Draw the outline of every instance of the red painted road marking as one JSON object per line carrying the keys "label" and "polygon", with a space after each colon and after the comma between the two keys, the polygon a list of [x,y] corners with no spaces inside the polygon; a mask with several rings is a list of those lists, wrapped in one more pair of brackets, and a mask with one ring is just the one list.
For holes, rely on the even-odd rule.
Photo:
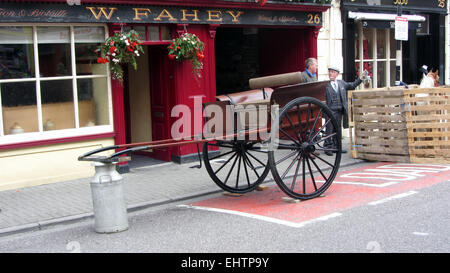
{"label": "red painted road marking", "polygon": [[[337,216],[344,210],[354,207],[371,203],[373,205],[392,199],[409,196],[415,194],[417,190],[450,180],[450,165],[445,165],[376,163],[340,172],[331,186],[325,193],[326,197],[321,197],[298,203],[287,203],[282,201],[282,197],[286,196],[276,185],[270,186],[267,190],[260,192],[255,191],[240,197],[223,196],[193,203],[192,206],[199,208],[208,208],[212,210],[225,212],[267,220],[283,224],[300,227],[304,223],[311,222],[318,219]],[[390,185],[381,187],[372,187],[367,185],[382,185],[387,183]]]}

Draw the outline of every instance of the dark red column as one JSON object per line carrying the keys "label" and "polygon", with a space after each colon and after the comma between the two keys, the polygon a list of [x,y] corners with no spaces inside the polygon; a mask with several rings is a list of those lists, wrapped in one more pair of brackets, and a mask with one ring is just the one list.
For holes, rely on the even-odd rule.
{"label": "dark red column", "polygon": [[311,30],[307,32],[307,47],[308,57],[312,57],[317,58],[318,53],[317,52],[317,41],[319,32],[319,28],[312,28]]}
{"label": "dark red column", "polygon": [[[124,89],[123,85],[119,80],[111,79],[112,98],[113,114],[113,121],[115,136],[115,144],[118,145],[122,144],[126,144],[126,128],[125,119],[124,96]],[[120,33],[121,29],[120,25],[113,24],[109,26],[109,35],[112,36],[116,33]],[[120,162],[119,165],[119,170],[122,172],[128,172],[128,162]]]}
{"label": "dark red column", "polygon": [[[195,125],[198,121],[194,120],[194,98],[201,98],[201,102],[205,102],[214,101],[216,92],[215,73],[215,51],[214,42],[216,25],[178,25],[177,34],[180,35],[186,31],[194,34],[205,44],[204,51],[203,68],[201,72],[201,77],[196,80],[192,72],[192,67],[190,63],[186,61],[175,64],[174,82],[175,98],[174,103],[186,105],[191,109],[191,121],[192,135],[201,133],[202,125],[199,132],[195,130]],[[186,155],[196,154],[197,150],[196,145],[175,146],[172,150],[172,160],[179,162],[183,162],[190,159]],[[172,118],[172,123],[177,119]]]}

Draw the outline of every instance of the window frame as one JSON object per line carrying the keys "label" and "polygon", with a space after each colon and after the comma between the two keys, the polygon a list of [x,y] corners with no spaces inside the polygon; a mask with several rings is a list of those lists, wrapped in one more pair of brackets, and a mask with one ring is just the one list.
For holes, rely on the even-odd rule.
{"label": "window frame", "polygon": [[[396,63],[396,58],[391,58],[391,43],[396,42],[395,40],[391,41],[390,33],[394,30],[388,28],[384,29],[370,28],[365,28],[370,31],[371,35],[370,39],[372,39],[372,48],[370,48],[373,57],[370,59],[364,59],[363,52],[363,33],[364,29],[362,22],[358,22],[357,25],[358,37],[359,41],[358,42],[359,48],[356,48],[357,41],[355,39],[355,48],[358,52],[359,59],[355,58],[355,65],[359,65],[359,71],[364,71],[364,62],[369,62],[373,63],[372,72],[372,88],[376,88],[385,87],[391,86],[391,62]],[[377,30],[384,30],[385,50],[385,58],[378,58],[377,53],[377,41],[378,37]],[[378,86],[378,72],[377,74],[379,64],[385,65],[385,81],[383,86]],[[400,69],[400,81],[403,77],[403,64],[401,64]]]}
{"label": "window frame", "polygon": [[[43,144],[47,142],[54,143],[56,139],[60,139],[62,143],[65,140],[80,140],[84,138],[91,139],[98,135],[99,137],[114,136],[114,122],[112,98],[112,91],[111,76],[109,64],[106,64],[106,75],[77,75],[76,66],[75,35],[74,28],[86,26],[95,27],[104,27],[105,39],[109,36],[107,24],[85,23],[42,23],[38,24],[32,23],[19,23],[15,24],[7,23],[0,23],[0,26],[28,27],[32,27],[33,35],[33,43],[35,75],[31,78],[11,79],[0,79],[0,83],[27,82],[35,82],[36,86],[36,101],[38,120],[38,132],[27,132],[19,134],[5,134],[5,129],[3,123],[3,114],[1,96],[0,97],[0,149],[24,146],[30,146],[30,143]],[[46,27],[44,26],[63,27],[69,27],[70,33],[71,64],[72,72],[70,76],[45,77],[40,77],[38,41],[37,32],[38,27]],[[41,95],[41,81],[52,81],[54,80],[72,80],[73,103],[75,119],[75,128],[45,131],[43,121]],[[79,120],[78,97],[78,90],[77,81],[80,79],[95,79],[98,78],[104,78],[107,83],[107,98],[109,124],[105,125],[98,125],[90,127],[80,127]]]}

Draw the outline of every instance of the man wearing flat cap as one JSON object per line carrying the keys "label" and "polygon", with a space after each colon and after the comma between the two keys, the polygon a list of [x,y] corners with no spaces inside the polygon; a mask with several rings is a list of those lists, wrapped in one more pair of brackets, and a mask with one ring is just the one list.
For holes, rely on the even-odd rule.
{"label": "man wearing flat cap", "polygon": [[[341,128],[341,124],[343,124],[343,128],[348,128],[348,111],[347,94],[347,90],[352,90],[362,83],[362,80],[366,77],[367,73],[363,73],[364,75],[353,82],[349,83],[342,80],[336,80],[340,72],[339,68],[335,66],[329,66],[328,71],[330,82],[326,88],[326,104],[330,109],[333,115],[337,119],[338,128]],[[326,139],[324,144],[327,149],[337,149],[337,145],[330,139]],[[331,123],[329,123],[326,128],[326,134],[329,135],[333,133],[333,127]],[[326,150],[324,154],[331,156],[332,154],[331,150]],[[342,150],[342,153],[346,153],[348,151]]]}

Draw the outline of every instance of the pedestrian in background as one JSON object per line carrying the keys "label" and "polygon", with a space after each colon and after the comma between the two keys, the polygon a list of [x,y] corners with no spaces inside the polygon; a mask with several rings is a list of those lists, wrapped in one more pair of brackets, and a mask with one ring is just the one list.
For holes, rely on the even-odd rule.
{"label": "pedestrian in background", "polygon": [[304,83],[316,82],[318,80],[317,77],[317,67],[318,69],[317,59],[313,58],[308,58],[305,62],[305,67],[306,67],[305,71],[301,73],[301,82]]}
{"label": "pedestrian in background", "polygon": [[[365,70],[361,78],[356,79],[354,82],[349,83],[342,80],[336,80],[340,72],[340,69],[334,66],[329,66],[328,71],[330,82],[326,88],[326,104],[330,109],[333,115],[336,119],[339,130],[341,130],[341,126],[344,128],[348,128],[348,114],[347,91],[352,90],[362,83],[363,79],[367,78],[367,73]],[[332,141],[332,137],[325,140],[324,145],[326,149],[337,149],[337,145]],[[326,127],[326,135],[329,135],[333,133],[333,127],[331,123],[328,123]],[[332,151],[326,150],[325,154],[330,156],[332,155]],[[342,150],[342,153],[346,153],[346,150]]]}

